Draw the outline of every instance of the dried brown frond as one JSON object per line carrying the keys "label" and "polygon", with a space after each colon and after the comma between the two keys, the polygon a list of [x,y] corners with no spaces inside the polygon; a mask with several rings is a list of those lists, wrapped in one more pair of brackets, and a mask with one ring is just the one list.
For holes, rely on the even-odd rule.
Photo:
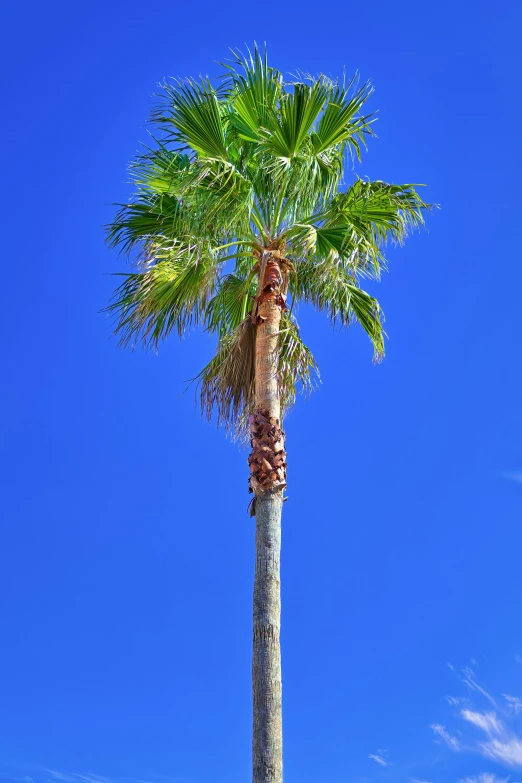
{"label": "dried brown frond", "polygon": [[209,420],[215,410],[217,414],[219,424],[223,424],[229,429],[241,429],[240,423],[243,419],[245,412],[252,410],[254,397],[255,355],[255,327],[252,323],[250,317],[246,317],[235,329],[221,338],[215,355],[198,376],[202,410]]}
{"label": "dried brown frond", "polygon": [[[210,420],[216,412],[218,424],[223,424],[240,439],[247,437],[248,417],[254,410],[255,372],[255,344],[256,328],[248,315],[236,328],[220,339],[215,356],[206,366],[198,377],[202,412]],[[298,387],[303,391],[313,390],[319,371],[312,353],[301,340],[297,323],[289,313],[285,312],[282,317],[279,340],[278,381],[280,390],[282,415],[294,403]]]}

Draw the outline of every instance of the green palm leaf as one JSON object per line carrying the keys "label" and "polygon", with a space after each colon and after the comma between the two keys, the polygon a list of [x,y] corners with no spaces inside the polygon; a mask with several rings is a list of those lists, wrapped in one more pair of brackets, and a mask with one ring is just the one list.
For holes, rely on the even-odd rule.
{"label": "green palm leaf", "polygon": [[230,274],[222,278],[215,294],[208,303],[205,314],[205,320],[209,331],[215,332],[221,337],[231,332],[245,319],[247,314],[251,309],[256,290],[255,282],[252,274],[246,279]]}
{"label": "green palm leaf", "polygon": [[354,150],[360,160],[361,144],[365,144],[365,134],[371,134],[371,116],[360,116],[359,112],[374,90],[368,82],[351,97],[351,92],[355,83],[355,76],[347,86],[337,84],[333,85],[328,103],[312,137],[315,154],[323,153],[333,147],[346,144]]}
{"label": "green palm leaf", "polygon": [[220,160],[226,162],[230,161],[226,137],[226,126],[223,121],[223,110],[215,90],[207,79],[203,79],[199,82],[189,80],[164,84],[165,98],[153,115],[155,122],[164,128],[169,139],[175,142],[182,148],[191,150],[204,158]]}
{"label": "green palm leaf", "polygon": [[302,223],[297,223],[288,230],[287,235],[293,242],[296,252],[314,258],[318,261],[327,258],[340,260],[357,274],[377,278],[386,267],[386,260],[383,254],[383,247],[389,240],[399,243],[403,242],[409,231],[424,224],[423,212],[431,206],[422,202],[413,185],[392,185],[382,182],[368,182],[358,179],[348,190],[337,195],[324,205],[323,210]]}
{"label": "green palm leaf", "polygon": [[233,64],[225,66],[228,72],[224,80],[226,89],[228,89],[230,103],[229,120],[241,140],[251,142],[260,142],[264,140],[267,128],[272,124],[278,102],[282,94],[282,74],[268,65],[266,47],[262,56],[256,44],[252,55],[246,58],[235,52]]}
{"label": "green palm leaf", "polygon": [[123,275],[124,281],[117,289],[107,311],[117,316],[116,332],[123,344],[133,343],[140,337],[145,344],[157,347],[159,342],[175,330],[181,335],[186,327],[201,322],[209,299],[216,287],[218,279],[218,270],[215,257],[210,248],[204,245],[185,247],[176,244],[169,250],[158,255],[159,260],[144,272]]}
{"label": "green palm leaf", "polygon": [[293,84],[293,92],[286,93],[281,99],[278,112],[272,114],[270,125],[268,129],[266,141],[262,144],[262,149],[279,159],[288,160],[298,153],[304,145],[310,141],[309,134],[324,105],[329,93],[328,85],[321,79],[310,85],[298,83]]}
{"label": "green palm leaf", "polygon": [[355,322],[360,323],[370,339],[374,349],[374,359],[379,362],[384,356],[384,348],[383,313],[377,300],[359,287],[355,276],[348,273],[339,263],[325,262],[317,264],[309,260],[302,260],[296,264],[296,273],[293,283],[293,294],[296,301],[300,300],[311,303],[319,310],[326,310],[333,322],[337,322],[346,327]]}

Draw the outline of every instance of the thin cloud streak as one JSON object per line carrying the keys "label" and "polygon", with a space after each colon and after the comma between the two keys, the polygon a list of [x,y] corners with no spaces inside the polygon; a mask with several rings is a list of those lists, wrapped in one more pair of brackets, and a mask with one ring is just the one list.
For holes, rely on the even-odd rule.
{"label": "thin cloud streak", "polygon": [[84,781],[87,783],[114,783],[108,778],[103,776],[95,775],[92,772],[88,775],[83,775],[77,774],[78,779]]}
{"label": "thin cloud streak", "polygon": [[481,693],[485,698],[489,700],[492,705],[496,707],[497,704],[494,698],[486,691],[473,679],[475,676],[474,672],[468,668],[463,669],[463,675],[462,677],[463,681],[468,687],[476,692]]}
{"label": "thin cloud streak", "polygon": [[458,751],[460,748],[460,744],[457,738],[449,734],[444,726],[439,724],[431,724],[430,727],[436,735],[442,739],[451,750]]}
{"label": "thin cloud streak", "polygon": [[377,754],[369,754],[368,757],[369,759],[373,760],[378,764],[384,767],[386,767],[390,766],[390,762],[389,762],[381,756]]}
{"label": "thin cloud streak", "polygon": [[54,770],[47,770],[48,773],[52,775],[55,779],[64,783],[114,783],[111,779],[106,777],[89,773],[86,775],[78,773],[64,773]]}

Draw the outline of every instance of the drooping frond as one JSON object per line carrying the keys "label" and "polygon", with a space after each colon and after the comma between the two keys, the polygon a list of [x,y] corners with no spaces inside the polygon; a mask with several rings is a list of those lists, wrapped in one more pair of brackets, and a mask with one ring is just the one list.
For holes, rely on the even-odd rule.
{"label": "drooping frond", "polygon": [[418,185],[406,184],[396,185],[378,181],[370,182],[358,178],[346,192],[338,194],[332,201],[324,216],[325,225],[341,225],[349,223],[355,227],[359,234],[364,235],[370,228],[374,242],[383,244],[390,240],[401,243],[410,230],[424,225],[423,211],[431,206],[423,202],[415,189]]}
{"label": "drooping frond", "polygon": [[245,318],[251,307],[256,292],[256,288],[252,273],[245,279],[233,274],[229,274],[222,278],[214,296],[208,303],[205,315],[208,330],[216,333],[221,337],[233,331]]}
{"label": "drooping frond", "polygon": [[123,275],[124,281],[117,289],[107,311],[115,315],[117,320],[116,330],[122,344],[132,343],[141,337],[144,343],[157,347],[158,343],[175,329],[180,336],[187,326],[200,323],[210,297],[216,288],[219,268],[216,264],[216,259],[209,247],[200,242],[200,245],[186,246],[176,245],[158,255],[158,261],[145,271]]}
{"label": "drooping frond", "polygon": [[284,312],[281,321],[280,331],[281,335],[278,374],[278,380],[281,398],[281,403],[283,412],[293,405],[298,391],[307,392],[313,390],[319,377],[319,370],[315,358],[310,350],[301,339],[300,332],[296,319],[287,312]]}
{"label": "drooping frond", "polygon": [[[249,316],[238,325],[220,338],[215,355],[198,376],[202,412],[210,419],[215,410],[219,422],[240,436],[244,435],[248,414],[254,410],[255,354],[255,328]],[[302,341],[296,320],[286,311],[281,319],[279,354],[278,377],[282,414],[294,403],[298,390],[307,391],[313,389],[318,375],[317,364],[310,350]]]}
{"label": "drooping frond", "polygon": [[184,181],[187,177],[189,162],[187,157],[176,152],[169,151],[162,145],[156,150],[150,150],[136,159],[130,167],[137,190],[134,201],[121,205],[113,221],[107,228],[108,241],[111,247],[118,247],[121,252],[128,254],[138,247],[143,251],[152,241],[156,248],[166,236],[172,241],[187,233],[192,225],[196,228],[193,214],[189,212],[181,199]]}
{"label": "drooping frond", "polygon": [[378,301],[358,286],[355,276],[349,274],[340,263],[329,261],[318,263],[312,261],[302,260],[296,264],[296,274],[293,280],[293,294],[296,300],[301,300],[313,304],[317,309],[326,311],[334,323],[338,322],[345,327],[355,322],[359,322],[370,339],[374,349],[374,360],[379,361],[384,357],[384,344],[383,315]]}
{"label": "drooping frond", "polygon": [[382,270],[386,268],[386,260],[383,254],[383,247],[390,240],[400,244],[407,235],[409,230],[424,225],[422,210],[430,208],[420,198],[413,185],[392,185],[382,182],[368,182],[358,179],[347,191],[339,194],[326,204],[323,211],[290,228],[286,234],[293,241],[293,251],[319,262],[327,258],[339,260],[355,274],[379,279]]}
{"label": "drooping frond", "polygon": [[216,411],[219,424],[223,424],[229,429],[239,432],[244,424],[244,416],[252,410],[254,396],[255,364],[255,327],[252,323],[251,318],[247,317],[234,329],[221,337],[214,356],[197,377],[200,387],[201,409],[210,420],[214,411]]}

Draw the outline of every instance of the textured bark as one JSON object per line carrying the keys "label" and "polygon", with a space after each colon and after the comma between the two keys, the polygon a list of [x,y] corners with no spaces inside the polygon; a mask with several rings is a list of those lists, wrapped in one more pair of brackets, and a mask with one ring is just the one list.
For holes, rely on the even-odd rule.
{"label": "textured bark", "polygon": [[280,560],[282,492],[278,491],[262,494],[256,498],[256,554],[253,617],[253,664],[252,668],[254,721],[253,726],[253,783],[282,783],[282,692],[280,638]]}
{"label": "textured bark", "polygon": [[267,490],[282,489],[286,486],[286,454],[284,446],[284,433],[279,424],[279,420],[269,416],[269,410],[256,411],[250,418],[250,429],[252,450],[248,460],[251,474],[250,481],[250,490],[258,494]]}
{"label": "textured bark", "polygon": [[282,309],[285,305],[282,289],[283,279],[278,259],[266,255],[261,258],[259,291],[253,317],[256,328],[255,387],[255,411],[250,421],[252,450],[249,460],[251,474],[250,488],[254,495],[254,511],[256,518],[256,553],[253,608],[253,651],[252,674],[253,702],[253,783],[282,783],[282,694],[280,636],[280,562],[282,491],[285,485],[286,469],[286,457],[281,420],[280,399],[277,374],[278,366],[278,343]]}

